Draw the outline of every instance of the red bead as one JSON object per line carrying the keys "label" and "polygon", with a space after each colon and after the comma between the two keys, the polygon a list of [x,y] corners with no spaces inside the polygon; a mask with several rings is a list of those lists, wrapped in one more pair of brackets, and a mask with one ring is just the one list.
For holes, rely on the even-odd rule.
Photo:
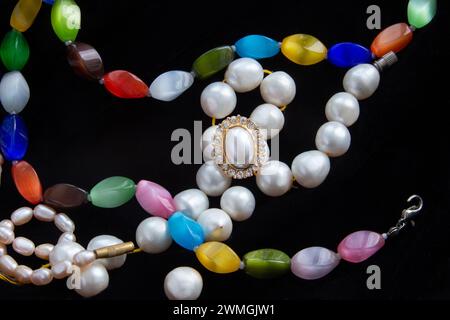
{"label": "red bead", "polygon": [[25,161],[20,161],[14,163],[12,167],[12,176],[17,189],[24,199],[25,199],[32,204],[37,204],[41,202],[42,198],[42,188],[41,183],[37,174],[33,167],[29,163]]}
{"label": "red bead", "polygon": [[112,94],[120,98],[140,98],[147,97],[149,92],[148,87],[143,81],[133,74],[127,71],[121,70],[117,70],[107,73],[103,78],[106,89]]}
{"label": "red bead", "polygon": [[371,50],[377,57],[381,57],[387,53],[391,51],[396,53],[400,51],[408,45],[412,41],[413,37],[413,32],[409,26],[405,23],[399,23],[391,26],[387,28],[380,32],[373,42],[371,46]]}

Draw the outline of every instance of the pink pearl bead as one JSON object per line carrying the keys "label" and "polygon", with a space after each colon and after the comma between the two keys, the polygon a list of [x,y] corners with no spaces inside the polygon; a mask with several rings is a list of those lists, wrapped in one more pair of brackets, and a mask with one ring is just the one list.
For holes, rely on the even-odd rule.
{"label": "pink pearl bead", "polygon": [[349,262],[356,263],[362,262],[367,259],[373,255],[384,246],[385,242],[384,238],[379,234],[375,232],[369,231],[358,231],[349,235],[342,240],[338,247],[338,253],[340,254],[341,258]]}
{"label": "pink pearl bead", "polygon": [[174,201],[170,193],[166,189],[159,185],[150,181],[142,180],[138,183],[136,190],[136,197],[139,203],[144,210],[151,214],[155,216],[159,216],[166,219],[168,218],[176,211]]}

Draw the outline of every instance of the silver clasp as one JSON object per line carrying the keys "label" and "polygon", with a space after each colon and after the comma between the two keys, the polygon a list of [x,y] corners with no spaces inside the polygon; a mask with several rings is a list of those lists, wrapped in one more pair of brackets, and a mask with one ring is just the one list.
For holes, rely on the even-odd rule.
{"label": "silver clasp", "polygon": [[400,218],[395,226],[389,229],[389,231],[383,235],[386,239],[391,236],[396,236],[409,222],[414,227],[414,222],[412,219],[420,213],[423,207],[423,199],[417,195],[413,195],[408,198],[407,202],[410,203],[414,201],[416,203],[411,206],[403,210]]}

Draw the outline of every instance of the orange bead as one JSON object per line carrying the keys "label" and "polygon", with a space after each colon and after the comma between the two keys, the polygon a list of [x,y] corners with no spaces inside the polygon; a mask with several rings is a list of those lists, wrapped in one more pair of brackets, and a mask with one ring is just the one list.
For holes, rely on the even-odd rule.
{"label": "orange bead", "polygon": [[397,52],[401,51],[404,48],[412,41],[413,36],[413,32],[409,26],[405,23],[399,23],[391,26],[387,28],[380,32],[373,42],[371,46],[371,50],[377,57],[381,57],[390,51]]}
{"label": "orange bead", "polygon": [[22,196],[29,202],[32,204],[37,204],[41,202],[42,198],[42,187],[38,176],[36,172],[32,166],[28,162],[24,161],[20,161],[13,164],[12,169],[12,176],[17,189]]}

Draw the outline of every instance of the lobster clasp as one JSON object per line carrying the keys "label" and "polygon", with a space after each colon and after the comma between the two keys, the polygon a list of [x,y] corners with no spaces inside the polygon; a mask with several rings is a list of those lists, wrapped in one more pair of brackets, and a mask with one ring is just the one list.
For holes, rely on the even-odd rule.
{"label": "lobster clasp", "polygon": [[414,218],[422,209],[423,207],[423,200],[420,196],[416,195],[412,195],[412,196],[408,198],[407,202],[410,203],[414,201],[415,203],[411,206],[408,208],[403,210],[401,216],[401,221],[405,222],[410,220]]}

